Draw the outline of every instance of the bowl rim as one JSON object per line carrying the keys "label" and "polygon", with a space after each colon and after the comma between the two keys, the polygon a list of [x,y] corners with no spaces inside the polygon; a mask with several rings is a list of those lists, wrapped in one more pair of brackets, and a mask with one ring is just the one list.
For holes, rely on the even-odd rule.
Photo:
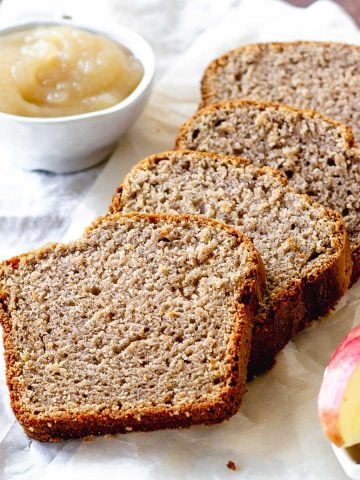
{"label": "bowl rim", "polygon": [[[96,26],[89,22],[85,23],[68,18],[50,19],[29,19],[25,21],[14,22],[0,28],[0,37],[5,34],[28,29],[44,26],[66,25],[84,30],[92,33],[106,36],[115,42],[123,46],[131,52],[141,63],[144,71],[143,76],[136,88],[124,99],[110,107],[99,110],[83,113],[64,116],[48,117],[40,117],[22,116],[0,111],[0,119],[6,119],[26,124],[56,124],[67,123],[73,121],[82,121],[88,119],[106,116],[119,111],[124,110],[137,100],[150,86],[154,78],[156,65],[154,52],[152,48],[145,38],[133,30],[121,25],[111,24],[100,24]],[[136,56],[133,49],[138,50]]]}

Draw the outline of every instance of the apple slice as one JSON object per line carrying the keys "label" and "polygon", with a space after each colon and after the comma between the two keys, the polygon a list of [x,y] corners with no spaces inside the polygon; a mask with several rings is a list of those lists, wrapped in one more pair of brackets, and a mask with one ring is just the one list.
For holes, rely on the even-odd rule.
{"label": "apple slice", "polygon": [[339,345],[332,356],[325,372],[318,399],[318,408],[321,422],[325,432],[330,441],[339,447],[348,447],[360,443],[360,324],[354,328]]}

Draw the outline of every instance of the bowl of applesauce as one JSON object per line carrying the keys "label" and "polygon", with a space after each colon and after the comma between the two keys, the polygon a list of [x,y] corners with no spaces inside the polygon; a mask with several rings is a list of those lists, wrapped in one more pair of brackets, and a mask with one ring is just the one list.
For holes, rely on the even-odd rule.
{"label": "bowl of applesauce", "polygon": [[58,173],[68,173],[91,167],[108,157],[114,149],[120,137],[135,121],[147,104],[155,71],[155,58],[150,45],[138,34],[126,28],[116,26],[96,29],[67,20],[18,23],[0,30],[0,124],[2,150],[15,165],[30,170],[43,170]]}

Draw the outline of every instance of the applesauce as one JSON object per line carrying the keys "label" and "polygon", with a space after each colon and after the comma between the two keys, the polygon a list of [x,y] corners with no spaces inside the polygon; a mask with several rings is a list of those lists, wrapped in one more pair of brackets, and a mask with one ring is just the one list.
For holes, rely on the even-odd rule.
{"label": "applesauce", "polygon": [[55,117],[79,114],[108,108],[122,101],[136,88],[143,76],[143,66],[128,50],[106,37],[68,26],[45,26],[25,30],[0,36],[0,111],[20,116],[41,117]]}

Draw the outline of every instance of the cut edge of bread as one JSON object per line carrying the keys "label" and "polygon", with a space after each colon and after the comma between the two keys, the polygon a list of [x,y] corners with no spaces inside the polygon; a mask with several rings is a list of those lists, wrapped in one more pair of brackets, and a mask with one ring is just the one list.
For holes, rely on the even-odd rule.
{"label": "cut edge of bread", "polygon": [[214,94],[211,85],[211,77],[218,69],[220,67],[224,66],[228,61],[229,57],[240,54],[244,51],[267,47],[280,51],[285,48],[302,45],[327,46],[334,46],[347,47],[356,49],[360,49],[360,46],[344,42],[314,41],[291,41],[287,42],[261,42],[249,44],[227,51],[209,63],[203,74],[200,85],[201,99],[199,104],[199,108],[202,108],[211,104],[216,103],[211,101]]}
{"label": "cut edge of bread", "polygon": [[[306,198],[308,202],[323,209],[335,223],[339,237],[336,241],[336,250],[329,258],[327,264],[310,272],[303,279],[294,278],[287,287],[277,294],[276,301],[271,303],[269,312],[272,318],[272,323],[266,326],[266,336],[263,335],[263,325],[269,321],[259,315],[255,320],[252,339],[258,339],[261,344],[260,348],[252,348],[248,368],[248,380],[272,367],[275,360],[275,356],[293,337],[297,333],[307,326],[314,320],[329,313],[349,287],[352,268],[352,262],[348,236],[343,219],[339,213],[321,205],[305,194],[298,193],[290,186],[284,174],[278,170],[267,166],[263,167],[256,167],[257,170],[271,173],[288,189]],[[185,155],[189,154],[199,159],[207,157],[225,159],[233,165],[253,165],[250,161],[239,157],[213,153],[188,150],[177,150],[164,152],[156,155],[152,155],[142,160],[131,169],[117,189],[109,209],[113,212],[122,210],[121,194],[129,178],[137,171],[167,159],[173,154]],[[268,343],[268,333],[278,337],[277,348],[264,355],[263,350]],[[289,316],[295,321],[289,326]]]}
{"label": "cut edge of bread", "polygon": [[[120,198],[124,185],[133,174],[137,171],[148,167],[152,164],[157,164],[163,160],[167,160],[169,156],[176,153],[183,154],[189,154],[194,155],[201,154],[197,156],[201,158],[206,156],[215,159],[219,157],[219,156],[224,157],[225,155],[213,152],[199,152],[194,150],[184,149],[177,149],[175,150],[169,150],[159,153],[151,155],[141,160],[131,168],[129,172],[125,176],[122,182],[120,183],[112,197],[112,201],[108,208],[110,213],[120,212],[122,208]],[[226,155],[227,160],[234,165],[252,165],[251,161],[243,157],[237,156]],[[287,180],[285,175],[281,172],[279,170],[271,169],[281,182],[285,185],[287,185]],[[262,167],[266,169],[272,167]]]}
{"label": "cut edge of bread", "polygon": [[[301,109],[289,105],[260,100],[242,99],[234,99],[219,102],[203,107],[196,112],[181,125],[175,141],[175,149],[179,150],[186,149],[185,137],[188,131],[192,129],[193,124],[204,115],[215,113],[220,110],[230,110],[233,108],[247,106],[257,108],[262,111],[269,109],[274,109],[280,111],[296,114],[310,119],[323,121],[336,128],[341,132],[346,149],[356,151],[355,139],[351,127],[335,120],[317,111],[308,109]],[[360,242],[350,244],[353,260],[353,267],[350,287],[360,278]]]}
{"label": "cut edge of bread", "polygon": [[175,149],[180,150],[184,148],[184,139],[186,132],[190,129],[194,122],[200,118],[205,114],[212,113],[222,109],[231,109],[238,106],[244,106],[255,107],[263,111],[269,108],[290,113],[298,114],[312,119],[316,119],[327,122],[332,126],[340,129],[343,135],[343,139],[348,149],[353,147],[355,142],[353,133],[351,127],[333,119],[317,111],[309,109],[300,109],[290,105],[267,101],[262,100],[242,99],[233,99],[231,100],[226,100],[202,107],[194,113],[191,117],[181,124],[179,131],[175,140]]}
{"label": "cut edge of bread", "polygon": [[40,248],[9,259],[0,264],[0,323],[3,328],[3,337],[6,367],[6,378],[10,396],[10,402],[16,417],[29,437],[42,441],[56,442],[68,439],[98,435],[124,433],[132,431],[148,431],[167,428],[183,428],[198,424],[210,425],[228,419],[238,411],[243,395],[246,391],[246,377],[254,316],[261,298],[265,280],[265,273],[261,258],[249,239],[245,235],[229,226],[217,221],[193,215],[147,214],[133,212],[125,214],[118,213],[102,215],[85,232],[84,237],[109,220],[120,221],[124,218],[133,219],[142,218],[154,223],[164,220],[177,222],[186,221],[220,228],[237,237],[240,243],[246,242],[249,253],[249,266],[246,276],[238,287],[236,309],[233,332],[230,338],[228,353],[223,363],[229,363],[231,372],[217,398],[212,401],[185,404],[169,407],[164,406],[128,409],[124,412],[102,411],[51,413],[37,416],[20,401],[20,391],[16,378],[22,372],[16,366],[11,335],[12,321],[7,306],[7,296],[1,289],[1,278],[5,271],[18,268],[19,262],[38,256],[40,259],[67,244],[50,243]]}
{"label": "cut edge of bread", "polygon": [[311,272],[301,279],[294,279],[289,285],[287,290],[283,290],[277,294],[275,301],[270,302],[269,314],[273,318],[273,322],[267,325],[267,329],[265,337],[262,327],[267,320],[263,318],[257,318],[254,323],[253,338],[265,349],[268,343],[268,335],[278,336],[288,324],[288,317],[292,318],[293,322],[284,339],[279,338],[278,347],[266,356],[262,355],[262,348],[254,346],[251,350],[248,369],[248,380],[272,367],[276,359],[276,355],[295,335],[308,326],[314,321],[329,314],[350,286],[352,267],[352,258],[346,228],[339,213],[330,209],[325,209],[335,222],[340,236],[337,242],[336,251],[328,260],[327,264],[323,264],[315,272]]}

